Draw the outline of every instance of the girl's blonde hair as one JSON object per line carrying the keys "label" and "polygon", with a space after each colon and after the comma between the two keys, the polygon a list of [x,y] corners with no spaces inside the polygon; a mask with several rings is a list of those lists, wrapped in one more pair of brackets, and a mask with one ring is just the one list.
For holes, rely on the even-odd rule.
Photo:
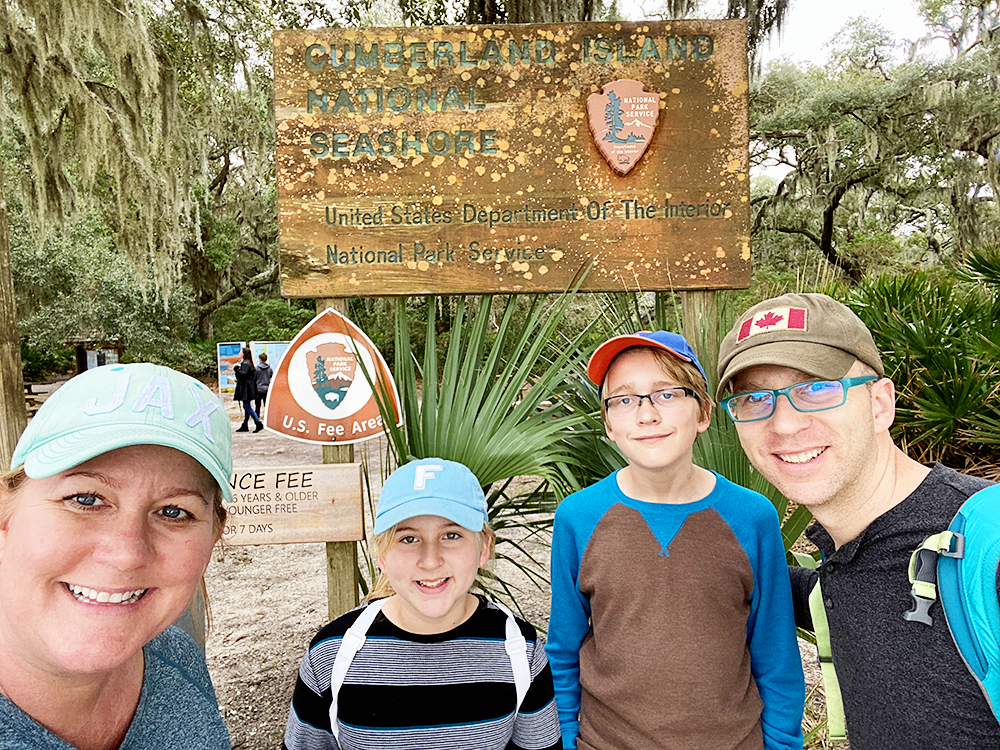
{"label": "girl's blonde hair", "polygon": [[[380,569],[376,580],[368,594],[361,603],[369,603],[376,600],[393,596],[395,593],[385,572]],[[376,536],[371,540],[371,548],[375,553],[377,559],[387,554],[393,543],[397,525]],[[490,551],[487,563],[492,560],[495,552],[495,545],[496,537],[495,532],[485,523],[482,531],[478,532],[480,543],[487,545]]]}

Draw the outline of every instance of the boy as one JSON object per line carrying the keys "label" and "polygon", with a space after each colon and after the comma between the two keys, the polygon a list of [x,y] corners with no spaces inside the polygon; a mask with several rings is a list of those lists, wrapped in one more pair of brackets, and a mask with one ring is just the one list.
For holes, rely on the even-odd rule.
{"label": "boy", "polygon": [[659,331],[612,338],[597,349],[588,365],[588,376],[599,388],[606,433],[628,459],[628,467],[567,498],[556,512],[552,551],[552,605],[547,651],[553,674],[565,748],[585,750],[762,750],[799,750],[802,746],[803,676],[795,634],[787,568],[776,511],[763,497],[693,464],[693,443],[709,427],[711,406],[706,376],[691,346],[680,335]]}

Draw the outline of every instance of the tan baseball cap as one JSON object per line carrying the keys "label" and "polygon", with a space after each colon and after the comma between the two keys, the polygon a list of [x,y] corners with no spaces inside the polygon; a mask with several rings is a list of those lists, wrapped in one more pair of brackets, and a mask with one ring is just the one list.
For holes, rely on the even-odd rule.
{"label": "tan baseball cap", "polygon": [[792,293],[764,301],[752,307],[739,317],[721,344],[718,367],[720,379],[716,394],[717,400],[722,398],[730,381],[739,373],[751,367],[764,364],[793,368],[818,378],[834,380],[844,377],[857,359],[871,367],[880,377],[884,376],[884,367],[870,331],[856,314],[843,304],[824,294],[812,293]]}

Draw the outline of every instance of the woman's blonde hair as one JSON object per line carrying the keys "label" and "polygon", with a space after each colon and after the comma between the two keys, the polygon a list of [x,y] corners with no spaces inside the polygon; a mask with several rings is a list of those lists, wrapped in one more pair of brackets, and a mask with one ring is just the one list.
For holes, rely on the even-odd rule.
{"label": "woman's blonde hair", "polygon": [[[368,594],[362,602],[367,603],[392,596],[395,594],[385,572],[380,569],[376,580]],[[382,533],[375,536],[370,543],[370,548],[375,552],[376,558],[384,557],[392,546],[397,526],[393,527]],[[490,551],[487,563],[494,558],[496,536],[495,532],[486,524],[478,534],[481,545],[488,545]]]}
{"label": "woman's blonde hair", "polygon": [[0,475],[0,526],[4,526],[9,519],[12,512],[14,495],[18,492],[28,478],[22,466]]}

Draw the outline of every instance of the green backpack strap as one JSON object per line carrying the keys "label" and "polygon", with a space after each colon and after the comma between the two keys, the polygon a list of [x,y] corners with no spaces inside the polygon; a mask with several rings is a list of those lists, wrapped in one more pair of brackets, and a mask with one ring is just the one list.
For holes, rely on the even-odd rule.
{"label": "green backpack strap", "polygon": [[846,740],[846,724],[841,691],[832,658],[830,631],[822,595],[821,587],[818,577],[816,583],[809,596],[809,604],[814,630],[820,666],[825,690],[828,732],[829,739],[836,741]]}
{"label": "green backpack strap", "polygon": [[[961,557],[964,552],[964,538],[949,530],[929,536],[911,555],[908,570],[908,577],[911,584],[911,596],[913,600],[913,609],[902,614],[905,620],[920,622],[927,625],[932,625],[932,619],[929,613],[930,606],[937,600],[937,566],[939,555]],[[952,542],[958,542],[956,550],[952,550]]]}

